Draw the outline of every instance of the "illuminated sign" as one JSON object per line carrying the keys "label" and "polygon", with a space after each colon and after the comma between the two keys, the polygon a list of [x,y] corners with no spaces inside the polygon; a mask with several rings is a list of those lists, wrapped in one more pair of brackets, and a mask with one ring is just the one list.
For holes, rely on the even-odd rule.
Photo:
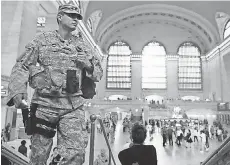
{"label": "illuminated sign", "polygon": [[226,103],[218,103],[217,106],[217,110],[220,111],[230,111],[229,102],[224,102]]}
{"label": "illuminated sign", "polygon": [[45,27],[46,18],[44,17],[38,17],[37,20],[37,26],[40,27]]}

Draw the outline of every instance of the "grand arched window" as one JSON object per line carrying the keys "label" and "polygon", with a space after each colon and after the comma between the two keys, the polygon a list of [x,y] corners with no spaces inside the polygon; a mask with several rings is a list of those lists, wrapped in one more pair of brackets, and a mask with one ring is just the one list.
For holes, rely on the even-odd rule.
{"label": "grand arched window", "polygon": [[107,65],[107,88],[122,89],[130,89],[131,87],[131,58],[130,56],[132,52],[128,44],[124,42],[120,41],[118,41],[114,43],[109,47]]}
{"label": "grand arched window", "polygon": [[201,59],[201,55],[199,47],[190,42],[186,42],[182,44],[181,44],[178,50],[179,59],[178,70],[178,85],[179,89],[183,89],[190,90],[194,89],[198,90],[202,89],[202,84]]}
{"label": "grand arched window", "polygon": [[143,48],[142,53],[142,88],[145,89],[166,89],[166,52],[165,47],[161,44],[157,42],[150,42]]}
{"label": "grand arched window", "polygon": [[224,39],[226,39],[229,35],[230,37],[230,21],[229,19],[225,26],[224,33]]}

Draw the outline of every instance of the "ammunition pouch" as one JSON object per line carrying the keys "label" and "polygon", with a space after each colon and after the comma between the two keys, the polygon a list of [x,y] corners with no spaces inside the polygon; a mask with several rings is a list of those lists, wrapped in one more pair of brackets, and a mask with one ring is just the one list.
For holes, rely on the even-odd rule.
{"label": "ammunition pouch", "polygon": [[37,118],[36,116],[37,104],[32,103],[29,112],[29,109],[23,109],[22,112],[23,120],[25,128],[25,133],[26,131],[27,135],[32,135],[36,133],[37,133],[44,136],[48,138],[53,138],[55,136],[57,124],[58,121],[57,121],[54,123],[52,123],[43,119]]}
{"label": "ammunition pouch", "polygon": [[72,94],[77,93],[75,92],[79,91],[79,80],[76,75],[76,70],[67,70],[67,76],[66,85],[66,89],[67,93]]}
{"label": "ammunition pouch", "polygon": [[92,99],[96,93],[95,88],[96,90],[96,85],[94,81],[88,77],[86,75],[86,71],[87,70],[83,69],[82,74],[82,79],[81,90],[83,94],[82,97],[86,99]]}

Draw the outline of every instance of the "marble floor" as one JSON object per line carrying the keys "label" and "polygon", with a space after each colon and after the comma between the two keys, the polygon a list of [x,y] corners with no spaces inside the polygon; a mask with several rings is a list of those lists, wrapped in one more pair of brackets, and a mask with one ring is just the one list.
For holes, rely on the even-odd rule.
{"label": "marble floor", "polygon": [[[210,148],[208,152],[205,152],[201,153],[200,150],[200,144],[196,142],[197,143],[192,143],[192,148],[186,148],[184,144],[182,146],[178,147],[176,144],[173,146],[166,145],[166,147],[163,147],[162,140],[163,142],[162,137],[160,133],[156,133],[152,136],[154,137],[152,141],[150,141],[150,139],[149,134],[146,139],[145,144],[152,145],[150,144],[154,145],[157,151],[158,161],[158,165],[169,165],[200,165],[200,161],[201,162],[211,154],[221,143],[216,140],[217,139],[211,140],[210,141]],[[114,156],[117,165],[121,165],[120,164],[118,157],[118,153],[129,145],[130,140],[129,136],[130,136],[128,132],[123,133],[122,126],[121,122],[118,122],[115,135],[115,142],[111,146]],[[95,158],[100,152],[100,148],[104,148],[108,150],[106,143],[102,134],[96,133],[95,140]],[[88,164],[89,157],[88,152],[89,154],[89,147],[88,145],[87,150],[86,161],[84,165]]]}
{"label": "marble floor", "polygon": [[[179,147],[175,144],[174,146],[165,145],[167,146],[165,147],[162,146],[162,137],[160,133],[156,133],[152,136],[154,137],[152,141],[150,141],[149,134],[146,139],[145,144],[151,144],[155,146],[157,151],[158,161],[158,165],[171,165],[200,165],[200,161],[201,162],[207,158],[221,143],[216,140],[217,139],[211,140],[210,141],[210,150],[207,152],[200,153],[200,144],[196,142],[197,143],[192,143],[192,148],[187,148],[183,145]],[[111,146],[115,160],[117,165],[121,165],[118,159],[118,153],[129,145],[130,140],[129,136],[130,136],[128,132],[123,133],[122,127],[122,123],[120,120],[117,125],[115,136],[115,141]],[[96,158],[102,148],[106,149],[106,150],[108,154],[108,149],[105,141],[104,136],[96,131],[95,139],[95,143],[94,158]],[[18,148],[22,139],[19,139],[8,143],[12,146],[16,149]],[[90,144],[86,149],[86,156],[84,165],[90,164],[89,163],[89,148]],[[30,141],[31,140],[27,139],[27,148],[30,145]],[[54,139],[54,143],[55,145],[55,141]]]}

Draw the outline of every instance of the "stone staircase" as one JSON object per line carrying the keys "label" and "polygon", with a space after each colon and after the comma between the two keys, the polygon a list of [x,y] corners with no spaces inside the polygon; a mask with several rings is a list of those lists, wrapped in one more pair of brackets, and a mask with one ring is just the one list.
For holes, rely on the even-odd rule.
{"label": "stone staircase", "polygon": [[220,146],[220,147],[211,154],[206,160],[201,163],[201,165],[230,165],[230,135]]}
{"label": "stone staircase", "polygon": [[[2,160],[1,164],[4,165],[28,165],[29,161],[29,158],[26,157],[8,145],[6,144],[4,144],[2,142],[1,147],[1,154]],[[7,158],[8,160],[9,162],[7,162]],[[11,164],[9,164],[10,161]]]}

